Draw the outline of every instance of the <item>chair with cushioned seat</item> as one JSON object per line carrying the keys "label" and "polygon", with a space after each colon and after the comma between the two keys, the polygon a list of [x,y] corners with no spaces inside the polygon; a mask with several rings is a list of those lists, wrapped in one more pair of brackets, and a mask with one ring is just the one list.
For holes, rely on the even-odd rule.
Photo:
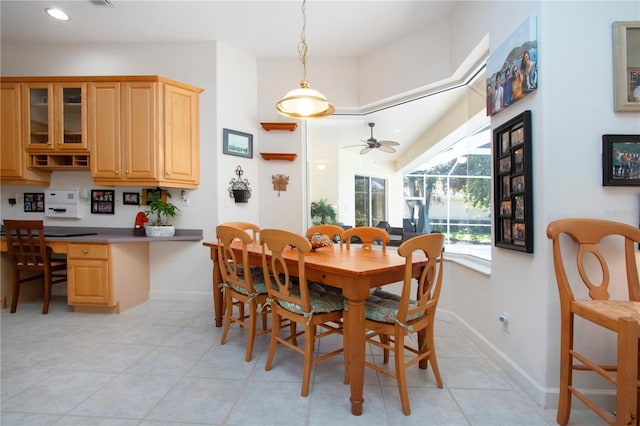
{"label": "chair with cushioned seat", "polygon": [[[637,262],[637,245],[640,241],[640,230],[632,225],[599,219],[569,218],[552,221],[547,228],[547,235],[552,241],[554,268],[559,293],[561,330],[559,400],[556,420],[559,425],[568,424],[573,395],[607,423],[619,425],[638,424],[638,412],[640,385],[639,379],[640,289]],[[596,373],[615,385],[616,405],[613,417],[602,403],[596,404],[594,396],[588,396],[585,388],[573,383],[574,371],[584,371]],[[574,340],[575,324],[586,325],[587,321],[603,330],[608,330],[614,334],[617,340],[617,349],[609,344],[609,350],[616,353],[617,360],[615,365],[603,365],[602,360],[596,361],[596,354],[588,354],[595,347],[605,348],[609,340],[598,341],[595,333],[590,334],[587,342],[577,345]],[[617,296],[613,300],[609,292],[609,283],[615,283],[614,292]],[[606,332],[602,337],[608,338],[610,333]]]}
{"label": "chair with cushioned seat", "polygon": [[[415,237],[398,246],[398,254],[406,258],[404,277],[401,296],[380,290],[374,291],[365,302],[365,325],[367,332],[366,339],[368,343],[383,349],[383,363],[388,364],[390,351],[394,352],[395,371],[391,371],[365,360],[365,366],[396,379],[403,412],[406,416],[411,414],[406,377],[406,368],[420,362],[420,368],[427,368],[427,363],[431,364],[438,388],[443,387],[437,361],[434,334],[434,325],[436,310],[440,294],[443,275],[444,234],[428,234]],[[426,264],[417,283],[417,301],[411,298],[412,286],[413,258],[416,253],[426,256]],[[414,333],[418,334],[418,345],[415,347],[405,340]],[[407,353],[412,356],[406,358]]]}
{"label": "chair with cushioned seat", "polygon": [[[272,315],[272,331],[268,356],[265,366],[266,371],[271,370],[277,346],[283,345],[303,355],[304,363],[301,391],[302,396],[308,396],[312,365],[344,352],[342,348],[314,357],[314,346],[316,341],[331,334],[342,333],[342,323],[344,298],[340,294],[318,284],[307,282],[305,270],[305,253],[311,252],[311,244],[305,237],[284,230],[272,229],[263,229],[260,234],[260,241],[262,245],[262,262]],[[302,332],[290,332],[288,336],[280,336],[280,319],[286,319],[303,327]],[[290,270],[286,262],[285,253],[288,257],[295,256],[298,261],[297,270]],[[304,348],[300,348],[293,340],[297,335],[304,335]],[[316,332],[318,327],[322,329],[321,333]],[[298,278],[292,281],[293,276]]]}
{"label": "chair with cushioned seat", "polygon": [[260,232],[260,227],[257,225],[249,222],[236,221],[226,222],[219,225],[230,226],[241,229],[249,233],[252,237],[251,241],[257,241],[259,232]]}
{"label": "chair with cushioned seat", "polygon": [[51,289],[54,284],[67,282],[67,263],[66,258],[54,258],[51,249],[46,246],[44,235],[44,225],[42,220],[8,220],[4,220],[6,244],[12,263],[12,291],[11,314],[16,312],[21,284],[42,278],[44,298],[42,315],[47,315],[51,298]]}
{"label": "chair with cushioned seat", "polygon": [[358,227],[352,228],[346,230],[342,233],[342,237],[346,244],[346,248],[349,249],[351,244],[352,237],[357,237],[362,243],[362,249],[371,249],[373,243],[377,241],[381,242],[383,251],[386,251],[386,247],[390,240],[390,237],[387,231],[381,228],[366,226],[362,226]]}
{"label": "chair with cushioned seat", "polygon": [[318,233],[328,236],[334,243],[337,236],[341,247],[343,243],[342,234],[344,230],[341,226],[329,224],[322,224],[313,226],[307,229],[306,234],[307,238],[311,237],[313,234]]}
{"label": "chair with cushioned seat", "polygon": [[[252,352],[256,335],[256,324],[258,315],[262,316],[263,333],[267,333],[267,317],[269,310],[263,308],[267,297],[267,293],[261,268],[250,268],[249,265],[247,245],[252,241],[252,236],[244,230],[235,226],[217,225],[216,230],[218,241],[218,260],[220,267],[224,297],[224,327],[220,345],[225,344],[231,324],[236,323],[248,329],[249,333],[245,358],[245,362],[251,362]],[[231,246],[234,241],[239,241],[242,245],[242,257],[238,258]],[[245,305],[248,305],[248,314],[245,314]],[[238,311],[236,316],[234,309]]]}

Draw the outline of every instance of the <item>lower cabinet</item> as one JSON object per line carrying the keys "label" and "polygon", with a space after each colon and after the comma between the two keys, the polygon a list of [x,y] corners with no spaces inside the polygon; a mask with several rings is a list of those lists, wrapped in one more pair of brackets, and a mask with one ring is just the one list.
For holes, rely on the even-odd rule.
{"label": "lower cabinet", "polygon": [[70,243],[67,250],[68,271],[67,298],[68,304],[73,306],[75,310],[84,310],[106,312],[119,312],[148,300],[149,294],[149,246],[147,242],[133,243],[110,243],[98,244]]}

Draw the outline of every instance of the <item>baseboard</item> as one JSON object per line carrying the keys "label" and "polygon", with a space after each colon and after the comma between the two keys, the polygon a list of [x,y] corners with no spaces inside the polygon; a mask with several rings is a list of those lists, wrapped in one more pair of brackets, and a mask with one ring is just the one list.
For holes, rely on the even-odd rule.
{"label": "baseboard", "polygon": [[[549,388],[542,386],[509,357],[466,322],[456,314],[450,311],[438,309],[437,314],[437,319],[451,323],[470,340],[474,343],[526,394],[540,407],[548,409],[556,409],[558,404],[559,388]],[[616,400],[615,391],[604,389],[586,389],[582,392],[590,399],[603,409],[611,411],[615,410]],[[572,404],[574,409],[586,409],[586,407],[574,396]]]}

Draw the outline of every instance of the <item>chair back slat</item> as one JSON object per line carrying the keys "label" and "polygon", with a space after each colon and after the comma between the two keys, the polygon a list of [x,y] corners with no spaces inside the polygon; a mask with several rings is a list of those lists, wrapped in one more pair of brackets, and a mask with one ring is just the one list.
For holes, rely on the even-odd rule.
{"label": "chair back slat", "polygon": [[260,227],[257,225],[249,222],[235,221],[227,222],[219,224],[225,226],[231,226],[242,230],[250,234],[252,237],[251,241],[257,241],[257,236],[260,231]]}
{"label": "chair back slat", "polygon": [[[252,236],[242,229],[233,226],[221,225],[216,226],[216,232],[218,240],[218,262],[220,266],[222,281],[229,284],[245,288],[249,295],[255,293],[249,263],[247,246],[252,240]],[[235,252],[232,247],[233,241],[239,241],[242,245],[242,252],[241,259],[238,259]]]}
{"label": "chair back slat", "polygon": [[[413,238],[401,244],[398,249],[398,254],[406,258],[404,278],[400,303],[398,310],[398,320],[404,323],[408,317],[415,317],[421,312],[435,314],[440,295],[443,276],[444,250],[444,234],[424,234]],[[412,306],[410,302],[411,298],[414,254],[421,253],[427,258],[426,264],[418,280],[417,291],[417,304]]]}
{"label": "chair back slat", "polygon": [[[304,312],[311,312],[311,303],[307,284],[305,268],[305,253],[311,251],[311,244],[305,237],[288,231],[276,229],[263,229],[260,234],[260,242],[262,246],[262,254],[263,268],[267,290],[271,299],[289,302],[300,306]],[[298,259],[298,269],[297,274],[289,270],[289,266],[284,256],[285,253],[294,253]],[[297,284],[292,280],[291,276],[297,276]],[[299,291],[293,291],[295,283]],[[271,259],[267,259],[267,255],[270,251]]]}
{"label": "chair back slat", "polygon": [[7,243],[8,253],[15,263],[16,267],[20,270],[35,270],[42,271],[48,264],[50,253],[45,243],[43,221],[39,220],[4,220],[5,230],[5,238]]}
{"label": "chair back slat", "polygon": [[362,248],[366,250],[368,249],[372,249],[372,245],[376,240],[381,242],[383,251],[385,251],[387,245],[390,240],[390,237],[387,231],[381,228],[366,226],[364,226],[346,229],[342,234],[342,237],[346,243],[347,250],[350,248],[351,240],[352,237],[356,237],[360,239],[362,243]]}
{"label": "chair back slat", "polygon": [[[547,235],[552,241],[553,258],[561,304],[564,309],[568,308],[568,304],[575,299],[574,291],[580,286],[586,287],[590,298],[596,300],[609,300],[610,296],[609,288],[612,275],[612,267],[615,272],[620,268],[625,268],[624,273],[614,273],[614,277],[624,276],[627,280],[628,300],[635,301],[640,301],[640,284],[635,251],[635,247],[640,241],[640,229],[627,224],[607,220],[583,218],[568,218],[554,221],[547,226]],[[565,261],[569,261],[572,250],[563,243],[562,235],[568,236],[577,248],[575,258],[579,279],[568,273],[565,266]],[[617,242],[624,252],[624,262],[608,262],[601,249],[605,247],[608,251]],[[597,273],[593,271],[593,258],[599,266]]]}

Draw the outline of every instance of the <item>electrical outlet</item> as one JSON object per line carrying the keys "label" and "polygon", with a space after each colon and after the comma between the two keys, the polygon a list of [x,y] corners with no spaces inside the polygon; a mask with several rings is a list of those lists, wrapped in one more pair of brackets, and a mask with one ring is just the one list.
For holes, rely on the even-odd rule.
{"label": "electrical outlet", "polygon": [[503,331],[510,333],[511,329],[510,328],[510,316],[507,312],[503,312],[499,314],[498,320],[501,322],[503,327]]}

